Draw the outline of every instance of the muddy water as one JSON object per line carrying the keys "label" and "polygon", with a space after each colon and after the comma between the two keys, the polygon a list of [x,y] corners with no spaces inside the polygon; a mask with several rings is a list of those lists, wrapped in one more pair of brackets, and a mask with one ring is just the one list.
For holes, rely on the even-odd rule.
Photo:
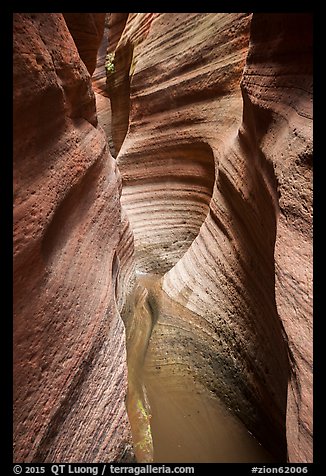
{"label": "muddy water", "polygon": [[164,462],[168,463],[189,462],[271,462],[272,458],[246,429],[242,423],[228,411],[220,400],[203,386],[192,373],[191,365],[177,351],[171,343],[171,336],[175,331],[178,316],[170,316],[177,310],[162,290],[160,278],[152,275],[142,275],[139,279],[130,303],[129,315],[127,311],[127,338],[129,385],[127,407],[133,435],[135,453],[138,462]]}

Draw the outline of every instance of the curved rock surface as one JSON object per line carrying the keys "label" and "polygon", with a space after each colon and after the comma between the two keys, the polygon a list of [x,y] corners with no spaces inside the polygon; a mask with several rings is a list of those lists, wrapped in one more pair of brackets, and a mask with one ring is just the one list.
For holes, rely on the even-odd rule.
{"label": "curved rock surface", "polygon": [[[311,105],[311,19],[307,15],[241,14],[130,14],[115,52],[116,70],[108,84],[113,109],[112,132],[124,185],[122,201],[134,230],[137,270],[164,274],[163,290],[176,304],[187,310],[187,318],[175,316],[155,334],[155,347],[164,349],[160,366],[174,365],[178,372],[191,371],[199,381],[221,398],[278,461],[312,461],[311,330],[311,152],[312,148]],[[114,102],[121,105],[115,116]]]}
{"label": "curved rock surface", "polygon": [[[131,425],[143,418],[138,455],[151,461],[152,437],[136,366],[144,366],[147,381],[162,382],[172,374],[175,382],[192,382],[214,395],[249,429],[276,461],[312,462],[312,250],[311,246],[312,184],[312,53],[311,16],[304,14],[201,14],[112,14],[107,17],[103,38],[104,14],[45,14],[14,14],[14,457],[17,462],[63,462],[133,461],[131,430],[124,403],[127,391],[125,329],[120,315],[127,323],[128,339],[142,339],[132,328],[145,316],[144,336],[151,353],[135,355],[135,366],[128,376],[136,391],[128,394],[129,414],[136,413]],[[136,272],[153,273],[159,288],[134,287]],[[106,53],[111,53],[113,65],[106,80],[104,65]],[[128,323],[128,313],[132,315],[133,298],[140,312]],[[160,307],[162,316],[155,328],[151,327]]]}
{"label": "curved rock surface", "polygon": [[[128,259],[132,250],[132,239],[126,219],[121,214],[120,204],[121,180],[114,161],[109,153],[104,133],[97,125],[95,102],[89,74],[80,58],[62,14],[18,14],[14,14],[14,350],[14,460],[18,462],[88,462],[132,460],[130,429],[124,402],[126,393],[126,360],[124,327],[118,311],[124,290],[116,285],[119,272],[119,249],[124,252],[124,283],[129,279]],[[95,42],[84,60],[90,66],[95,60]]]}
{"label": "curved rock surface", "polygon": [[114,52],[118,44],[125,27],[128,19],[129,13],[109,13],[108,16],[108,28],[109,32],[108,36],[107,51],[110,52]]}
{"label": "curved rock surface", "polygon": [[288,338],[291,369],[288,390],[287,419],[287,436],[289,457],[291,461],[312,461],[312,323],[312,91],[312,16],[301,14],[262,14],[253,17],[251,32],[251,44],[242,83],[245,100],[244,130],[248,140],[256,143],[268,163],[272,164],[277,182],[278,200],[277,226],[275,248],[275,289],[277,309]]}
{"label": "curved rock surface", "polygon": [[80,57],[86,66],[91,76],[93,74],[96,66],[96,62],[97,52],[103,37],[106,13],[63,13],[64,18],[78,50]]}
{"label": "curved rock surface", "polygon": [[109,33],[112,33],[111,28],[109,31],[108,25],[111,18],[112,14],[107,14],[106,17],[104,30],[102,40],[97,53],[96,68],[92,76],[92,84],[96,100],[96,106],[99,124],[103,129],[108,139],[108,143],[111,154],[115,156],[115,151],[114,144],[112,140],[111,125],[111,104],[106,85],[106,72],[105,65],[109,40]]}

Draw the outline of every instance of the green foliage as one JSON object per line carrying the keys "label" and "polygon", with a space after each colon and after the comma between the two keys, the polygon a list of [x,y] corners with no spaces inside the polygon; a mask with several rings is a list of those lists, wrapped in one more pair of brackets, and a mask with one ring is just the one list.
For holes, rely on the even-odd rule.
{"label": "green foliage", "polygon": [[114,53],[109,53],[106,55],[105,68],[107,77],[108,76],[113,73],[115,72],[114,57]]}

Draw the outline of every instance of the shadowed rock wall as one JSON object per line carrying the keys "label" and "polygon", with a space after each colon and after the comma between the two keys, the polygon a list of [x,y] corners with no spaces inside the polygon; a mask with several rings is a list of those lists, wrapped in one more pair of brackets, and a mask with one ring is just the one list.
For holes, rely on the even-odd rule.
{"label": "shadowed rock wall", "polygon": [[[129,424],[124,403],[127,383],[124,327],[117,308],[118,294],[114,287],[120,263],[115,252],[127,243],[132,247],[131,235],[121,214],[120,203],[121,180],[114,161],[109,153],[104,132],[98,127],[94,95],[89,74],[79,55],[62,14],[19,14],[14,16],[14,459],[18,462],[86,462],[131,460],[131,441]],[[89,58],[95,63],[96,49],[93,45]]]}

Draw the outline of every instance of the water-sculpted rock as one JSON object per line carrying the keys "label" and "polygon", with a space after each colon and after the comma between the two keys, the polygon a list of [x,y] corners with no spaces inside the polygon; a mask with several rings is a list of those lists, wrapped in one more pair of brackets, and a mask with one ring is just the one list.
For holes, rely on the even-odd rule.
{"label": "water-sculpted rock", "polygon": [[181,373],[187,369],[225,402],[278,461],[286,459],[287,447],[290,461],[311,461],[311,140],[311,29],[309,16],[299,15],[198,14],[130,14],[116,50],[116,70],[108,84],[111,98],[125,108],[115,118],[113,110],[112,135],[119,152],[118,163],[124,182],[123,203],[134,230],[137,268],[141,271],[164,273],[163,290],[177,303],[191,312],[192,317],[172,316],[168,326],[155,333],[155,347],[165,349],[160,358],[162,366],[173,365]]}
{"label": "water-sculpted rock", "polygon": [[[14,459],[20,462],[85,462],[130,460],[130,430],[124,403],[126,391],[126,360],[124,327],[119,315],[115,298],[116,279],[119,272],[119,248],[124,262],[124,282],[128,281],[128,258],[132,244],[126,221],[121,215],[119,198],[121,181],[114,162],[108,151],[104,132],[98,128],[94,96],[89,75],[80,58],[62,14],[15,14],[14,23],[14,351]],[[121,297],[121,282],[116,298]]]}
{"label": "water-sculpted rock", "polygon": [[96,66],[96,62],[97,52],[103,36],[105,19],[105,13],[63,13],[67,25],[76,45],[79,54],[91,75],[93,74]]}
{"label": "water-sculpted rock", "polygon": [[267,164],[277,183],[270,189],[274,196],[276,212],[275,267],[275,295],[278,315],[281,320],[288,338],[290,365],[286,425],[289,457],[291,461],[312,461],[312,17],[308,14],[254,15],[251,28],[251,42],[242,84],[244,97],[244,139],[252,149],[255,143],[263,163]]}
{"label": "water-sculpted rock", "polygon": [[[104,36],[108,38],[107,93],[104,88],[105,37],[102,42],[94,79],[99,115],[120,169],[124,186],[122,201],[129,218],[120,207],[121,179],[98,124],[90,80],[61,14],[15,14],[14,62],[15,206],[14,214],[15,374],[15,459],[21,461],[101,461],[130,459],[130,427],[125,412],[126,377],[125,332],[118,311],[122,311],[128,329],[130,380],[128,403],[137,454],[146,461],[151,460],[150,410],[139,375],[144,371],[146,382],[157,382],[162,393],[172,370],[174,382],[191,382],[213,393],[236,415],[278,461],[312,461],[311,208],[312,107],[311,102],[311,19],[309,15],[283,14],[144,14],[111,14]],[[134,295],[129,292],[133,276],[133,241],[128,217],[135,237],[135,259],[137,271],[162,275],[153,287],[135,287]],[[96,63],[70,27],[80,54],[91,73]],[[143,325],[139,336],[133,327]],[[135,304],[135,320],[130,319]]]}

